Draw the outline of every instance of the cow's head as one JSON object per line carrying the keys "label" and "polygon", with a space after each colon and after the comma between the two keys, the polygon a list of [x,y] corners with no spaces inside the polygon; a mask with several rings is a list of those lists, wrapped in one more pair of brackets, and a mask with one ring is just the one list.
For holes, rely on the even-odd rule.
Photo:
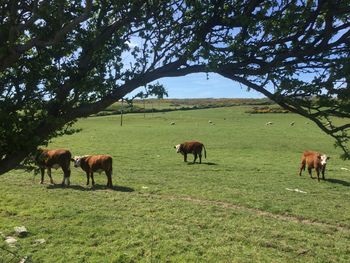
{"label": "cow's head", "polygon": [[74,163],[74,167],[80,167],[81,165],[81,160],[85,157],[83,156],[75,156],[71,159]]}
{"label": "cow's head", "polygon": [[181,152],[181,144],[179,144],[173,147],[175,148],[177,153]]}
{"label": "cow's head", "polygon": [[29,158],[30,158],[29,160],[36,162],[38,164],[45,162],[47,158],[47,156],[46,151],[48,151],[44,149],[39,147],[40,148],[37,148],[35,152],[31,154],[30,154]]}
{"label": "cow's head", "polygon": [[326,165],[328,159],[329,161],[330,157],[324,154],[320,156],[320,162],[322,166]]}

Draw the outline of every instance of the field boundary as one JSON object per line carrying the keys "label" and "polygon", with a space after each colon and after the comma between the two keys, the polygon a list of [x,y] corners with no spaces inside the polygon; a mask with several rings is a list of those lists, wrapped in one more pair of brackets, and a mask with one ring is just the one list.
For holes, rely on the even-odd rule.
{"label": "field boundary", "polygon": [[[268,99],[212,99],[206,98],[208,99],[161,99],[163,100],[152,99],[146,100],[146,104],[148,108],[144,108],[136,104],[141,104],[144,102],[141,100],[136,100],[131,104],[126,104],[123,108],[123,114],[152,113],[161,113],[177,111],[185,111],[207,109],[211,109],[231,107],[242,106],[270,106],[276,104]],[[121,107],[120,105],[115,109],[108,107],[96,114],[90,115],[94,117],[114,115],[121,115]],[[157,108],[158,103],[168,103],[172,104],[165,108]],[[150,105],[153,108],[149,108]]]}
{"label": "field boundary", "polygon": [[321,227],[339,231],[344,232],[350,232],[350,227],[345,225],[335,224],[331,224],[315,220],[308,219],[301,217],[290,215],[277,214],[256,208],[253,208],[228,202],[204,199],[201,199],[189,196],[160,195],[149,195],[153,197],[155,196],[162,199],[175,200],[185,201],[202,205],[210,205],[219,207],[227,209],[231,209],[251,212],[259,216],[266,217],[289,222],[300,223],[306,225]]}

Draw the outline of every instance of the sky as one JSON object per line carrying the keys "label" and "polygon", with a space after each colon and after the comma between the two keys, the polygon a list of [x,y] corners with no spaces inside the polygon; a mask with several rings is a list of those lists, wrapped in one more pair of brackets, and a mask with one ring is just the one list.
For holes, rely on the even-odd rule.
{"label": "sky", "polygon": [[[208,78],[206,73],[195,73],[184,76],[161,78],[149,84],[153,84],[157,82],[163,84],[168,93],[168,98],[264,98],[262,94],[252,90],[248,92],[247,88],[229,79],[225,78],[218,74],[214,73],[209,73]],[[131,49],[142,46],[142,39],[136,37],[132,37],[126,43]],[[125,64],[132,63],[134,60],[130,53],[124,53],[122,57],[125,63]],[[126,97],[130,98],[139,92],[144,91],[144,87],[141,87],[128,94]]]}
{"label": "sky", "polygon": [[[246,87],[242,86],[236,82],[225,78],[215,73],[210,73],[208,79],[206,73],[197,73],[179,77],[174,77],[162,78],[152,83],[158,82],[164,85],[168,93],[168,98],[261,98],[265,97],[262,94],[252,90],[248,92]],[[130,97],[140,91],[144,90],[144,88],[139,88],[128,95],[127,97]]]}

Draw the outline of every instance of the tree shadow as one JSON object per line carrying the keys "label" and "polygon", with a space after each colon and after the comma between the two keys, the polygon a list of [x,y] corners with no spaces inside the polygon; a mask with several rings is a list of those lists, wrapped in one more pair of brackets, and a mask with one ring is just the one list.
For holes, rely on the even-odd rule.
{"label": "tree shadow", "polygon": [[60,184],[55,184],[53,185],[51,184],[47,186],[47,189],[51,189],[52,190],[57,189],[61,189],[65,188],[74,190],[85,191],[86,191],[107,190],[123,192],[131,192],[136,191],[132,188],[124,186],[120,186],[118,185],[111,188],[108,188],[108,187],[104,185],[96,184],[92,187],[88,186],[74,185],[67,186],[63,186]]}
{"label": "tree shadow", "polygon": [[332,183],[341,184],[341,185],[349,187],[350,185],[350,183],[349,182],[337,179],[323,179],[326,181]]}
{"label": "tree shadow", "polygon": [[18,164],[13,170],[24,170],[26,172],[30,172],[36,169],[38,169],[38,167],[29,165],[22,164]]}

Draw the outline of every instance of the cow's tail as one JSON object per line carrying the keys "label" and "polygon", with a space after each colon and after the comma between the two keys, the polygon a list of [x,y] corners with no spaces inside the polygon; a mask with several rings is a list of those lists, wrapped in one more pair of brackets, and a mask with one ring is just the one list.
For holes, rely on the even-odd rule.
{"label": "cow's tail", "polygon": [[204,153],[205,160],[207,158],[206,153],[206,149],[203,143]]}

